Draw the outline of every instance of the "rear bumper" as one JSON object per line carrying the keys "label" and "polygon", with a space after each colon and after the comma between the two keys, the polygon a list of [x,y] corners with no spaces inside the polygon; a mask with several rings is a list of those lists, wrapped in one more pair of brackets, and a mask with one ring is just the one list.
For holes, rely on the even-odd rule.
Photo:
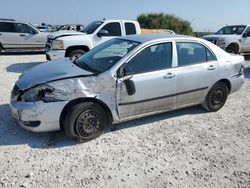
{"label": "rear bumper", "polygon": [[231,92],[229,93],[232,93],[236,91],[240,90],[240,89],[244,83],[245,79],[244,80],[244,75],[237,75],[233,76],[230,80],[231,84]]}
{"label": "rear bumper", "polygon": [[46,59],[50,61],[51,60],[59,59],[60,58],[64,58],[65,56],[65,52],[67,51],[63,50],[49,50],[47,51],[46,49]]}

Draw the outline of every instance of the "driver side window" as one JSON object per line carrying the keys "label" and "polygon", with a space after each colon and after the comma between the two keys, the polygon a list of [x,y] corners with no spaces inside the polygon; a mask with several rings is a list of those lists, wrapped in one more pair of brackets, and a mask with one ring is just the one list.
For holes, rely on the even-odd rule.
{"label": "driver side window", "polygon": [[149,47],[146,48],[140,52],[127,63],[125,69],[125,74],[128,75],[150,72],[169,68],[172,66],[172,43],[168,42],[169,43],[164,43],[153,45]]}
{"label": "driver side window", "polygon": [[108,32],[108,34],[104,36],[121,36],[121,27],[119,22],[114,22],[116,23],[109,23],[105,25],[102,29],[103,30],[107,30]]}

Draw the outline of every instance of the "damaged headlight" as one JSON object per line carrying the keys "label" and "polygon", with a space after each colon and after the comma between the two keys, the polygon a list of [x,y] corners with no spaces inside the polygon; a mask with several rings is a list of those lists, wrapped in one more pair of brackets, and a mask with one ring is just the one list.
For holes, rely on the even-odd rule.
{"label": "damaged headlight", "polygon": [[55,89],[52,87],[46,84],[44,84],[30,89],[24,93],[21,97],[22,101],[29,102],[35,102],[39,101],[50,102],[54,101],[54,99],[52,100],[49,96]]}

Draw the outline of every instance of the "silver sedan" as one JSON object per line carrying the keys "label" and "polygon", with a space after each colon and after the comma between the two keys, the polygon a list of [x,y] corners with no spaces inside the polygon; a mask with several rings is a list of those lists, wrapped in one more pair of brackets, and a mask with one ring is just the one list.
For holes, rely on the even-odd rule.
{"label": "silver sedan", "polygon": [[228,95],[240,89],[244,82],[243,70],[245,61],[241,55],[231,55],[209,42],[202,39],[178,35],[132,35],[110,40],[95,48],[73,62],[63,59],[41,64],[24,73],[16,83],[12,91],[10,104],[13,114],[18,120],[21,126],[29,130],[37,132],[63,130],[69,137],[77,137],[83,140],[89,140],[97,137],[105,126],[112,123],[117,123],[154,114],[200,104],[208,111],[216,111],[223,107],[227,99]]}

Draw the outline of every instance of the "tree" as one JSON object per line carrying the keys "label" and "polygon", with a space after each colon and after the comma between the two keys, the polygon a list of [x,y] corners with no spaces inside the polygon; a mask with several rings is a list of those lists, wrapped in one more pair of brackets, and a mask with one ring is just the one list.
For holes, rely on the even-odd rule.
{"label": "tree", "polygon": [[158,13],[160,14],[155,13],[151,13],[149,14],[142,14],[137,17],[137,19],[141,26],[141,28],[148,29],[168,29],[172,30],[176,33],[181,34],[193,35],[193,31],[190,22],[186,20],[184,20],[176,16],[170,14]]}

